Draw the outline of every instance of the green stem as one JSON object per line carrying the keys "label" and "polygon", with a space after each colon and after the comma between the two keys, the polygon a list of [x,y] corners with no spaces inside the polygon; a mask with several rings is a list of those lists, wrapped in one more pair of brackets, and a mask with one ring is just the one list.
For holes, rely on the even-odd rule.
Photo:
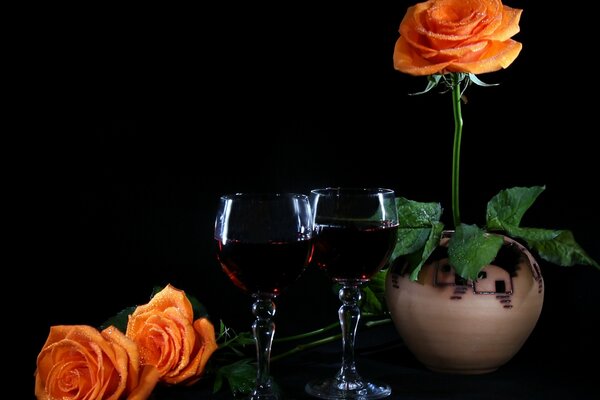
{"label": "green stem", "polygon": [[463,123],[461,109],[461,89],[459,76],[456,72],[451,74],[453,112],[454,120],[454,139],[453,148],[452,171],[452,208],[454,227],[456,228],[461,224],[459,206],[459,185],[460,157],[461,143]]}
{"label": "green stem", "polygon": [[224,342],[218,346],[218,349],[226,348],[230,346],[230,344],[235,342],[239,340],[238,336],[235,336],[230,339]]}
{"label": "green stem", "polygon": [[[298,345],[288,351],[278,355],[271,357],[271,361],[276,361],[300,352],[341,339],[342,333],[330,336],[307,343]],[[308,337],[308,335],[312,335],[332,329],[334,327],[339,327],[339,323],[334,323],[318,330],[299,335],[280,339],[280,341],[287,341],[295,339]],[[365,323],[365,328],[369,329],[375,327],[387,324],[391,322],[391,318],[386,318],[379,320],[369,321]]]}
{"label": "green stem", "polygon": [[274,342],[278,343],[287,342],[299,339],[307,338],[313,336],[318,335],[325,332],[335,328],[339,329],[339,322],[335,322],[325,327],[312,331],[297,335],[280,338],[274,338]]}
{"label": "green stem", "polygon": [[368,328],[370,328],[382,325],[388,324],[392,322],[391,318],[387,318],[385,319],[384,319],[373,321],[366,322],[365,325]]}
{"label": "green stem", "polygon": [[342,334],[338,334],[321,339],[305,344],[299,345],[288,351],[279,355],[271,357],[271,361],[276,361],[292,355],[305,350],[338,340],[342,337]]}

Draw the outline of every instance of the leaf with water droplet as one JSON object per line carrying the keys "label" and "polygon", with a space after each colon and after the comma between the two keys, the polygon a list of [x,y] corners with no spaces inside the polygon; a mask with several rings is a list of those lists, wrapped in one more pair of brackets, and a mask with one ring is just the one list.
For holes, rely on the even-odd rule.
{"label": "leaf with water droplet", "polygon": [[423,265],[439,244],[444,226],[444,224],[440,222],[436,222],[433,226],[434,227],[430,230],[430,234],[421,252],[420,257],[414,259],[420,260],[415,265],[411,267],[410,280],[418,280],[418,275]]}
{"label": "leaf with water droplet", "polygon": [[392,254],[388,263],[392,264],[398,257],[416,252],[424,246],[431,233],[431,228],[400,228],[398,230],[397,241]]}
{"label": "leaf with water droplet", "polygon": [[563,266],[571,266],[579,264],[590,265],[600,269],[600,265],[585,252],[575,240],[571,231],[567,230],[561,230],[559,235],[549,240],[542,240],[538,241],[534,240],[528,241],[528,244],[537,251],[542,258],[550,262]]}
{"label": "leaf with water droplet", "polygon": [[392,265],[399,257],[407,255],[411,270],[411,279],[416,279],[417,275],[425,261],[439,242],[440,235],[443,228],[443,223],[439,222],[442,214],[442,208],[440,203],[430,202],[419,202],[400,197],[396,197],[396,206],[398,214],[399,224],[397,241],[389,261]]}
{"label": "leaf with water droplet", "polygon": [[367,285],[363,289],[364,296],[362,300],[360,306],[362,312],[377,315],[383,315],[386,308],[384,296],[385,290],[385,281],[387,273],[387,269],[382,269],[371,277]]}
{"label": "leaf with water droplet", "polygon": [[218,392],[222,387],[224,381],[226,380],[233,394],[233,395],[250,393],[254,388],[256,380],[256,367],[250,363],[254,360],[246,358],[221,367],[217,370],[213,387],[213,393]]}
{"label": "leaf with water droplet", "polygon": [[483,267],[491,263],[495,258],[499,250],[503,244],[503,238],[498,235],[487,233],[475,225],[462,224],[457,227],[455,232],[450,239],[448,249],[449,261],[459,275],[466,279],[477,279],[479,273]]}
{"label": "leaf with water droplet", "polygon": [[528,242],[543,241],[552,240],[559,236],[562,231],[558,230],[545,229],[541,228],[514,227],[509,225],[505,225],[505,230],[511,237],[520,238]]}
{"label": "leaf with water droplet", "polygon": [[422,228],[431,227],[433,222],[436,222],[440,220],[442,212],[442,208],[440,203],[430,202],[419,202],[400,197],[396,197],[396,206],[398,215],[399,225],[400,228]]}
{"label": "leaf with water droplet", "polygon": [[531,206],[540,194],[545,190],[545,186],[535,186],[533,187],[515,187],[503,190],[494,196],[487,204],[486,217],[486,221],[487,229],[492,230],[506,230],[506,226],[519,227],[522,218],[524,214]]}

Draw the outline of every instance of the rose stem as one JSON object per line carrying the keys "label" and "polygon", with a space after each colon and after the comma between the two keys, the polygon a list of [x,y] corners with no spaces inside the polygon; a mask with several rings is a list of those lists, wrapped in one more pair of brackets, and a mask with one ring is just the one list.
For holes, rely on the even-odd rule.
{"label": "rose stem", "polygon": [[460,225],[459,196],[459,181],[460,159],[461,140],[463,123],[461,111],[461,93],[459,75],[458,73],[452,73],[451,76],[453,112],[454,120],[454,137],[453,148],[452,171],[452,208],[454,227],[456,228]]}

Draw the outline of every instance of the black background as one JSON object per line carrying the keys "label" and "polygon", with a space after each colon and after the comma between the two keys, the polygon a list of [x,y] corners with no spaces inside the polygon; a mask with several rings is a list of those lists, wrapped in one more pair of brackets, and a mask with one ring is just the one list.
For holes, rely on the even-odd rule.
{"label": "black background", "polygon": [[[307,191],[320,186],[381,186],[395,189],[397,194],[414,200],[443,202],[445,223],[450,224],[450,183],[453,121],[449,94],[408,95],[425,88],[426,78],[408,76],[393,69],[392,54],[398,28],[409,1],[345,3],[336,7],[295,2],[183,7],[97,8],[23,10],[21,27],[15,31],[11,104],[7,112],[17,119],[13,133],[18,142],[6,148],[17,156],[8,171],[15,178],[15,206],[9,214],[18,222],[9,243],[18,256],[10,264],[11,283],[33,300],[33,308],[11,296],[11,306],[26,329],[15,334],[25,340],[24,372],[32,389],[35,360],[52,324],[87,324],[96,326],[122,308],[147,301],[154,285],[170,283],[200,298],[213,318],[243,331],[250,327],[250,300],[227,281],[215,259],[211,239],[218,194],[242,191]],[[599,159],[593,137],[597,115],[594,104],[573,92],[589,83],[594,70],[586,70],[588,15],[566,18],[564,10],[536,2],[510,1],[505,4],[524,9],[518,39],[525,47],[509,69],[479,76],[484,81],[501,85],[491,88],[469,87],[463,113],[465,123],[462,152],[461,209],[464,222],[483,225],[486,201],[504,187],[543,185],[548,187],[522,221],[527,226],[572,229],[578,241],[596,260],[600,260],[596,190]],[[540,321],[522,352],[541,355],[569,373],[568,365],[599,354],[593,327],[598,321],[600,271],[581,266],[562,268],[542,262],[547,295]],[[325,277],[317,271],[309,271],[278,300],[278,336],[334,322],[338,303]],[[562,36],[569,37],[569,47],[557,44]]]}

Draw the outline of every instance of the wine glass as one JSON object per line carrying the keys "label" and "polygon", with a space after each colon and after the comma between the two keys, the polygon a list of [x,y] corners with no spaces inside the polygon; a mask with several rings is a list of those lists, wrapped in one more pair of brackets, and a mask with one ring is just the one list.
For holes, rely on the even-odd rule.
{"label": "wine glass", "polygon": [[354,345],[360,314],[361,285],[365,283],[384,266],[392,252],[396,242],[398,223],[394,190],[379,188],[325,188],[311,190],[311,204],[314,220],[314,249],[311,263],[326,271],[334,282],[340,284],[339,298],[342,303],[338,313],[342,332],[342,359],[341,368],[334,377],[308,382],[305,389],[308,394],[325,399],[377,399],[391,395],[391,388],[387,384],[367,381],[362,378],[356,368],[354,353]]}
{"label": "wine glass", "polygon": [[275,331],[275,325],[272,320],[275,314],[274,298],[300,276],[309,262],[312,252],[312,218],[309,199],[306,195],[289,193],[269,194],[239,193],[221,196],[215,223],[215,237],[217,257],[224,271],[236,286],[253,297],[252,311],[255,317],[252,327],[257,353],[257,373],[256,386],[249,398],[253,400],[271,400],[280,399],[280,394],[274,387],[269,370],[271,347]]}

